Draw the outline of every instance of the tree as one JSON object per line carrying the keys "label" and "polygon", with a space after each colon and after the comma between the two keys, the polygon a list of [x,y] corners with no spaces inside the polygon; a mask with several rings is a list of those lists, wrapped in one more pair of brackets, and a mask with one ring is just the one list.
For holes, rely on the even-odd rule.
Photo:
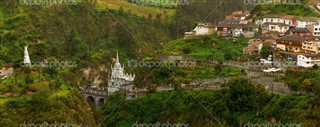
{"label": "tree", "polygon": [[257,85],[256,86],[256,90],[257,96],[255,101],[257,102],[257,105],[254,105],[257,107],[255,107],[257,110],[256,114],[258,117],[259,113],[259,108],[260,110],[262,106],[266,104],[267,104],[268,100],[268,94],[266,90],[265,91],[265,86],[263,84],[259,84]]}
{"label": "tree", "polygon": [[312,68],[315,70],[317,70],[319,68],[318,64],[314,64]]}
{"label": "tree", "polygon": [[26,84],[30,84],[34,82],[33,81],[30,76],[31,72],[31,69],[28,67],[24,67],[25,81]]}
{"label": "tree", "polygon": [[309,79],[305,79],[301,84],[299,88],[300,88],[300,90],[304,91],[306,95],[307,95],[312,92],[313,92],[313,84],[311,80]]}
{"label": "tree", "polygon": [[123,8],[124,7],[120,7],[118,13],[120,14],[118,15],[125,16],[125,12]]}
{"label": "tree", "polygon": [[47,61],[47,65],[44,69],[44,73],[45,73],[49,74],[51,77],[54,77],[58,75],[58,69],[60,65],[59,64],[58,60],[54,57],[50,57],[50,59],[49,57]]}
{"label": "tree", "polygon": [[50,106],[52,103],[49,98],[52,93],[51,90],[47,89],[44,89],[32,95],[31,103],[34,105],[32,106],[36,113],[40,113],[42,111],[47,110],[52,106]]}
{"label": "tree", "polygon": [[229,99],[227,103],[229,108],[233,111],[239,112],[252,111],[256,106],[256,101],[255,103],[257,96],[256,87],[252,84],[250,80],[244,78],[240,78],[238,79],[232,80],[229,82],[228,83],[229,89],[228,93]]}
{"label": "tree", "polygon": [[266,58],[270,55],[271,55],[273,50],[271,46],[269,44],[265,43],[264,43],[262,48],[260,52],[260,57],[265,58]]}

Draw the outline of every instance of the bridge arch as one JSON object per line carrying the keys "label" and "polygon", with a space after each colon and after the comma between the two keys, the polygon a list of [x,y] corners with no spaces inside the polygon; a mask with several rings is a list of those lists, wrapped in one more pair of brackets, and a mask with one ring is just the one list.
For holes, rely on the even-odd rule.
{"label": "bridge arch", "polygon": [[94,97],[92,96],[87,96],[86,99],[87,102],[91,104],[95,104],[96,101]]}
{"label": "bridge arch", "polygon": [[98,98],[97,104],[98,106],[102,106],[105,102],[105,98],[100,98],[99,100]]}

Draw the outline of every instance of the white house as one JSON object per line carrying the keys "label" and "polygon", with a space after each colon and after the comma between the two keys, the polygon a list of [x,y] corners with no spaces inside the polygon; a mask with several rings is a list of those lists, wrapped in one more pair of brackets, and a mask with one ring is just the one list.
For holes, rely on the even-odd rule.
{"label": "white house", "polygon": [[320,18],[314,17],[304,18],[306,17],[297,17],[296,24],[296,28],[307,28],[307,25],[312,25],[318,23],[320,23]]}
{"label": "white house", "polygon": [[216,32],[216,28],[213,24],[209,23],[201,23],[197,25],[195,29],[190,32],[185,32],[185,37],[198,36],[203,35],[207,35],[214,34],[215,30]]}
{"label": "white house", "polygon": [[276,31],[280,33],[284,33],[289,29],[289,25],[282,23],[264,23],[261,28],[262,28],[262,32],[263,34],[269,31]]}
{"label": "white house", "polygon": [[301,67],[310,68],[314,66],[315,64],[320,65],[320,58],[318,57],[307,57],[303,55],[298,55],[297,58],[297,65]]}
{"label": "white house", "polygon": [[[282,23],[292,26],[294,26],[294,24],[292,20],[294,19],[294,16],[281,14],[271,14],[273,15],[268,15],[264,16],[264,18],[262,20],[262,24],[267,23]],[[256,23],[261,21],[259,20]]]}
{"label": "white house", "polygon": [[311,25],[307,25],[307,29],[311,32],[313,36],[320,36],[320,23],[318,23]]}

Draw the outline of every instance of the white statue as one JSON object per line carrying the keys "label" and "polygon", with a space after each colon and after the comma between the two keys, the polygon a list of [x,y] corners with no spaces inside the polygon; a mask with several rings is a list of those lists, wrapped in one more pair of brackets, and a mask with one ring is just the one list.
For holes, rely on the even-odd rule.
{"label": "white statue", "polygon": [[25,46],[24,49],[24,64],[27,65],[31,65],[30,56],[29,58],[28,48],[27,50],[28,46]]}

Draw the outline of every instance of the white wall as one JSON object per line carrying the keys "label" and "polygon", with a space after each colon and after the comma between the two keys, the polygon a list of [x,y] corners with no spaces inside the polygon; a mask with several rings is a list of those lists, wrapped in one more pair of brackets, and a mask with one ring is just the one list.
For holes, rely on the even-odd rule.
{"label": "white wall", "polygon": [[288,19],[276,18],[263,18],[263,23],[269,22],[270,23],[282,23],[292,26],[292,21]]}
{"label": "white wall", "polygon": [[[283,26],[273,25],[269,25],[268,28],[269,31],[277,31],[281,33],[282,33],[286,32],[289,28],[289,26]],[[275,29],[272,29],[273,28]]]}
{"label": "white wall", "polygon": [[316,36],[320,36],[320,24],[315,24],[314,26],[313,35]]}
{"label": "white wall", "polygon": [[298,55],[297,58],[297,65],[303,67],[308,68],[313,67],[314,63],[318,63],[320,60],[310,60],[312,59],[302,55]]}
{"label": "white wall", "polygon": [[200,26],[198,26],[193,30],[196,31],[196,35],[205,35],[209,34],[209,28],[204,27]]}

